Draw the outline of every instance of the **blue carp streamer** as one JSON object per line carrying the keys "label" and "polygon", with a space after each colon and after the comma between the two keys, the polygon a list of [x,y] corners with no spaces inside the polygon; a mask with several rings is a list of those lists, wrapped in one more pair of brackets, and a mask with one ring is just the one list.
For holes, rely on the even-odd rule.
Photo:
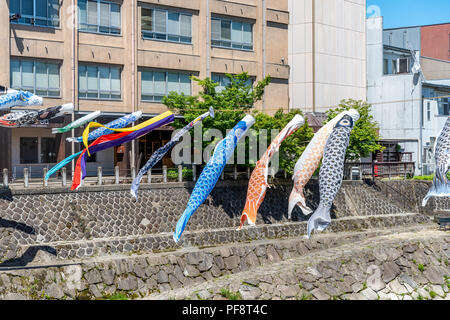
{"label": "blue carp streamer", "polygon": [[6,109],[18,106],[43,106],[43,98],[26,91],[16,90],[0,86],[0,91],[7,92],[0,96],[0,110]]}
{"label": "blue carp streamer", "polygon": [[68,157],[60,162],[49,170],[46,175],[44,179],[47,180],[54,174],[63,167],[69,163],[74,159],[80,155],[81,155],[82,151],[79,152]]}
{"label": "blue carp streamer", "polygon": [[173,238],[175,242],[179,241],[182,233],[184,230],[190,217],[206,199],[214,187],[218,180],[227,162],[233,154],[238,142],[245,134],[250,127],[254,124],[255,120],[252,116],[247,115],[232,129],[224,139],[220,141],[216,147],[212,156],[201,173],[192,193],[185,210],[177,223]]}
{"label": "blue carp streamer", "polygon": [[[136,121],[142,117],[142,111],[138,111],[133,113],[132,113],[112,121],[106,124],[105,127],[116,129],[125,127],[131,123]],[[101,127],[101,128],[95,130],[89,133],[88,137],[88,141],[94,140],[104,135],[110,134],[115,132],[106,128]],[[83,142],[83,138],[81,137],[70,137],[66,139],[69,142],[79,142],[79,143]]]}
{"label": "blue carp streamer", "polygon": [[210,115],[214,119],[214,111],[212,106],[209,111],[201,115],[195,119],[183,128],[177,132],[171,140],[166,144],[160,148],[155,151],[145,165],[141,169],[131,185],[130,193],[137,199],[137,192],[141,181],[143,177],[148,171],[150,169],[161,160],[164,156],[181,138],[184,135],[198,123]]}

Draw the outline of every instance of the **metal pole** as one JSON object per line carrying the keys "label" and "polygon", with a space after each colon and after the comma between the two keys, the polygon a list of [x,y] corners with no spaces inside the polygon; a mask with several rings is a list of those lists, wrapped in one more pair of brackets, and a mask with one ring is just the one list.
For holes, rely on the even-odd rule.
{"label": "metal pole", "polygon": [[45,178],[47,174],[48,170],[48,168],[44,168],[43,171],[43,187],[47,187],[48,186],[48,182]]}
{"label": "metal pole", "polygon": [[62,185],[64,188],[67,184],[67,171],[65,167],[64,166],[61,170],[62,180]]}
{"label": "metal pole", "polygon": [[24,170],[23,175],[24,173],[24,187],[27,188],[28,188],[29,184],[29,169],[25,167]]}
{"label": "metal pole", "polygon": [[5,188],[8,187],[8,170],[9,169],[5,168],[3,170],[3,184]]}
{"label": "metal pole", "polygon": [[100,165],[97,169],[98,177],[98,185],[102,185],[102,168]]}
{"label": "metal pole", "polygon": [[195,183],[196,179],[196,166],[194,163],[192,166],[192,172],[193,180]]}
{"label": "metal pole", "polygon": [[167,166],[164,165],[163,168],[163,182],[166,183],[167,183]]}
{"label": "metal pole", "polygon": [[182,177],[183,179],[182,174],[182,165],[178,165],[178,182],[182,182]]}

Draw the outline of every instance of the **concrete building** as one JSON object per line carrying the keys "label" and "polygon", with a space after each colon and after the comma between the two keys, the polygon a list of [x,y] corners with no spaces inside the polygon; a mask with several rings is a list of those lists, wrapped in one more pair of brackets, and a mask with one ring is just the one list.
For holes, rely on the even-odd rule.
{"label": "concrete building", "polygon": [[[423,40],[424,35],[421,27],[390,29],[383,30],[383,17],[375,17],[367,20],[367,24],[371,26],[367,31],[367,101],[373,105],[372,114],[379,125],[381,140],[381,144],[387,147],[387,152],[379,154],[377,160],[381,162],[392,162],[409,161],[415,163],[415,174],[430,174],[433,169],[432,165],[433,159],[432,151],[436,137],[449,115],[447,96],[450,95],[450,82],[445,80],[437,81],[432,81],[426,78],[426,67],[421,62],[424,78],[413,72],[414,61],[424,62],[423,53],[428,52],[423,45],[428,42]],[[405,160],[398,157],[391,158],[390,154],[400,154],[396,150],[409,157]]]}
{"label": "concrete building", "polygon": [[289,0],[290,21],[289,26],[289,63],[291,68],[290,73],[290,108],[298,108],[307,112],[322,112],[337,106],[342,99],[352,98],[358,100],[366,100],[366,0],[335,0],[331,1],[321,0]]}
{"label": "concrete building", "polygon": [[[91,111],[100,110],[104,112],[98,122],[105,123],[124,114],[139,110],[143,111],[145,119],[167,110],[161,100],[170,90],[195,95],[199,89],[188,76],[210,77],[219,81],[225,73],[237,74],[246,70],[256,82],[269,74],[273,82],[268,86],[263,100],[254,107],[268,113],[274,113],[278,108],[288,109],[289,98],[288,33],[289,16],[288,1],[262,0],[199,0],[193,1],[171,0],[42,0],[7,0],[0,2],[0,69],[0,84],[33,91],[44,95],[45,107],[74,102],[76,113],[44,128],[0,129],[1,149],[8,151],[0,160],[0,168],[6,167],[20,176],[24,166],[32,167],[32,172],[42,175],[42,167],[51,166],[73,151],[78,151],[78,144],[74,148],[64,140],[69,134],[51,135],[50,127],[59,126]],[[143,154],[142,165],[157,148],[170,139],[171,131],[163,128],[140,139],[135,143],[101,152],[89,162],[88,171],[95,172],[97,166],[102,165],[104,174],[111,173],[116,164],[125,172]],[[21,14],[20,19],[9,22],[8,15]],[[162,161],[170,165],[170,157]]]}

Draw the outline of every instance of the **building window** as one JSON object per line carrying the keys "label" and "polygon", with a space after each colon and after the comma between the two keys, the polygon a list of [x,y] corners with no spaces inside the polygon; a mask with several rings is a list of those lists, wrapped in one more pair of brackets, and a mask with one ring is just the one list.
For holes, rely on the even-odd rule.
{"label": "building window", "polygon": [[56,163],[57,159],[57,155],[56,151],[57,149],[56,142],[56,138],[46,137],[42,137],[41,140],[41,148],[40,159],[40,163]]}
{"label": "building window", "polygon": [[191,82],[189,73],[162,71],[141,71],[141,97],[142,101],[158,102],[162,101],[162,98],[171,92],[175,92],[180,94],[191,95]]}
{"label": "building window", "polygon": [[109,34],[121,34],[121,16],[120,5],[113,2],[97,0],[78,0],[79,16],[79,29],[82,31]]}
{"label": "building window", "polygon": [[186,43],[192,43],[192,39],[191,24],[192,16],[188,14],[156,9],[142,8],[142,23],[141,21],[142,36],[144,39],[148,39]]}
{"label": "building window", "polygon": [[402,58],[398,59],[398,73],[409,73],[409,59],[407,58]]}
{"label": "building window", "polygon": [[[220,84],[216,87],[215,88],[216,93],[218,93],[222,92],[225,88],[231,84],[231,81],[229,77],[228,77],[224,74],[212,74],[211,76],[211,80]],[[251,78],[249,78],[245,83],[246,86],[253,86],[253,79]]]}
{"label": "building window", "polygon": [[237,21],[214,18],[211,21],[211,45],[215,47],[228,48],[252,51],[253,49],[253,45],[252,24]]}
{"label": "building window", "polygon": [[60,97],[60,65],[57,63],[46,62],[42,61],[11,59],[10,66],[10,82],[13,89],[25,90],[44,97]]}
{"label": "building window", "polygon": [[23,164],[27,164],[38,163],[38,138],[36,137],[20,137],[20,163]]}
{"label": "building window", "polygon": [[430,121],[431,117],[431,109],[430,102],[427,102],[427,121]]}
{"label": "building window", "polygon": [[442,98],[438,100],[438,114],[441,116],[449,116],[449,103],[448,98]]}
{"label": "building window", "polygon": [[13,23],[20,24],[24,24],[37,26],[52,27],[59,27],[59,0],[11,0],[10,3],[10,15],[19,14],[21,16],[19,19],[11,21]]}
{"label": "building window", "polygon": [[79,99],[117,100],[121,100],[121,68],[119,67],[88,65],[79,65],[78,75],[79,73]]}

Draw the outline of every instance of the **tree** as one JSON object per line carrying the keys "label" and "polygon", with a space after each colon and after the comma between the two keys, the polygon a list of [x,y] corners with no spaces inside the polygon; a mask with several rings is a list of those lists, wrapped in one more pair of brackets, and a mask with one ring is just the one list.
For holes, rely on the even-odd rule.
{"label": "tree", "polygon": [[349,99],[343,99],[337,108],[328,110],[327,113],[328,118],[327,121],[331,120],[341,112],[345,110],[354,109],[358,111],[360,115],[360,119],[355,124],[350,137],[350,142],[347,150],[346,159],[350,161],[354,161],[367,156],[378,151],[382,151],[384,148],[377,143],[379,140],[379,135],[377,131],[378,126],[377,122],[373,120],[373,117],[370,113],[372,106],[366,102]]}
{"label": "tree", "polygon": [[[305,120],[305,124],[284,141],[281,145],[279,151],[279,164],[281,169],[292,175],[295,164],[312,138],[314,134],[313,130],[309,127],[306,118]],[[280,131],[293,119],[296,114],[304,115],[301,111],[297,109],[286,113],[281,108],[272,116],[263,113],[259,111],[254,111],[255,123],[252,128],[259,131],[261,129],[266,129],[268,134],[267,137],[267,145],[268,147],[275,137],[271,137],[270,133],[272,129],[276,129]]]}
{"label": "tree", "polygon": [[[178,120],[173,123],[176,128],[180,128],[206,111],[212,106],[215,111],[215,119],[207,118],[202,122],[203,134],[210,128],[219,129],[225,137],[226,130],[232,128],[247,114],[252,113],[255,118],[255,123],[251,129],[259,136],[259,129],[267,129],[267,147],[271,142],[271,129],[277,129],[281,131],[296,114],[301,114],[301,110],[295,110],[285,114],[281,108],[272,116],[253,109],[254,104],[262,98],[265,88],[271,81],[270,75],[253,86],[248,84],[249,75],[245,72],[237,75],[226,74],[230,81],[224,90],[217,92],[216,88],[219,84],[208,78],[202,79],[190,77],[202,87],[202,91],[197,96],[188,96],[174,92],[163,98],[163,103],[171,110],[175,111],[183,116],[186,121]],[[280,150],[280,167],[289,172],[293,172],[293,167],[313,135],[313,131],[306,124],[282,143]],[[254,163],[250,164],[246,155],[246,166],[254,166]],[[246,151],[251,148],[246,140]],[[204,148],[211,142],[204,142]]]}
{"label": "tree", "polygon": [[268,76],[254,86],[247,84],[249,78],[247,71],[237,75],[226,74],[230,82],[224,90],[217,92],[216,88],[219,84],[213,81],[210,78],[200,79],[194,76],[190,78],[199,84],[202,88],[201,92],[195,96],[187,96],[182,93],[170,92],[168,96],[164,97],[162,101],[169,109],[175,111],[184,117],[185,121],[178,120],[173,123],[176,128],[180,128],[208,110],[212,106],[216,112],[214,119],[208,118],[203,121],[203,133],[210,128],[218,129],[225,135],[227,129],[233,128],[239,120],[245,116],[257,101],[261,100],[265,87],[271,82],[271,77]]}

